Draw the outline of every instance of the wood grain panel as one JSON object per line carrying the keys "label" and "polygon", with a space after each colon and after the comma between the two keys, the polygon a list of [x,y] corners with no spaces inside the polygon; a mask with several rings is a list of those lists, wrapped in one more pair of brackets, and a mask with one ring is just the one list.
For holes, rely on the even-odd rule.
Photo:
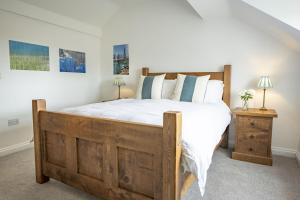
{"label": "wood grain panel", "polygon": [[251,132],[247,134],[242,134],[238,136],[238,144],[236,148],[236,151],[243,153],[250,153],[256,155],[264,156],[268,156],[268,151],[269,137],[269,133],[267,132]]}
{"label": "wood grain panel", "polygon": [[125,125],[113,126],[112,130],[111,135],[114,136],[114,141],[117,147],[121,147],[131,149],[133,149],[137,151],[149,153],[153,154],[157,154],[162,151],[160,150],[162,149],[161,145],[162,141],[161,142],[162,134],[162,128],[151,128],[149,129],[144,126],[131,126],[123,124]]}
{"label": "wood grain panel", "polygon": [[106,187],[106,186],[103,182],[93,178],[91,178],[87,176],[81,175],[77,173],[74,173],[65,168],[59,167],[61,166],[54,165],[50,163],[47,163],[44,167],[44,174],[48,176],[64,183],[72,186],[82,190],[83,191],[93,194],[99,197],[101,197],[105,199],[111,199],[110,197],[111,189]]}
{"label": "wood grain panel", "polygon": [[238,116],[237,119],[238,117],[237,122],[238,120],[237,127],[239,129],[243,129],[243,132],[258,132],[256,131],[263,132],[269,132],[272,126],[272,118],[260,117],[239,116]]}
{"label": "wood grain panel", "polygon": [[62,113],[45,111],[40,111],[39,113],[41,124],[42,130],[57,133],[66,134],[73,137],[79,137],[91,138],[95,140],[103,141],[103,136],[110,137],[116,137],[123,132],[130,132],[136,136],[137,134],[142,135],[146,137],[158,137],[161,133],[161,126],[140,123],[128,122],[119,120],[100,118],[95,118],[86,116],[74,115],[66,113]]}
{"label": "wood grain panel", "polygon": [[94,142],[81,139],[77,139],[78,165],[78,170],[79,174],[85,175],[89,177],[90,177],[103,181],[103,175],[104,171],[103,160],[104,149],[103,144],[101,144]]}
{"label": "wood grain panel", "polygon": [[250,108],[247,110],[242,110],[244,109],[237,107],[239,108],[236,108],[232,111],[237,115],[242,116],[259,117],[266,117],[277,118],[278,116],[277,112],[273,109],[262,110],[255,108]]}
{"label": "wood grain panel", "polygon": [[122,148],[118,148],[118,165],[119,187],[124,189],[153,198],[154,196],[154,182],[153,161],[153,155],[146,153],[134,151],[127,149]]}
{"label": "wood grain panel", "polygon": [[53,164],[63,167],[66,167],[66,151],[65,136],[61,134],[49,132],[45,132],[45,143],[46,157],[46,161]]}

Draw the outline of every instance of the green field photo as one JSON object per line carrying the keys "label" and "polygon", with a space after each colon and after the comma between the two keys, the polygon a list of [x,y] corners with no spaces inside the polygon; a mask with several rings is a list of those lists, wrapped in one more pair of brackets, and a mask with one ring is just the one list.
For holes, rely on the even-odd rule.
{"label": "green field photo", "polygon": [[20,42],[14,41],[9,41],[10,57],[10,66],[11,70],[23,70],[42,71],[49,71],[49,47],[38,45]]}

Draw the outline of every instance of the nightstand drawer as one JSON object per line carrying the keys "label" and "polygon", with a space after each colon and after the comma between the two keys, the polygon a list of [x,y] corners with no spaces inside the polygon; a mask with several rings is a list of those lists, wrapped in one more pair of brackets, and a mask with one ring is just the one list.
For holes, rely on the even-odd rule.
{"label": "nightstand drawer", "polygon": [[238,131],[241,130],[248,132],[258,132],[256,131],[263,132],[268,132],[271,130],[272,126],[272,118],[257,117],[239,116],[237,118],[237,127]]}
{"label": "nightstand drawer", "polygon": [[243,132],[242,134],[238,134],[237,139],[236,149],[238,152],[255,155],[264,156],[268,156],[268,150],[270,137],[268,132]]}

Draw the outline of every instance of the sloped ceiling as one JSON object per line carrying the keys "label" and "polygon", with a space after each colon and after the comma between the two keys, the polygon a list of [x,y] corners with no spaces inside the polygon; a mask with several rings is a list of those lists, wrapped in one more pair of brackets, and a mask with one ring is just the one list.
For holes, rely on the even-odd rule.
{"label": "sloped ceiling", "polygon": [[230,16],[240,20],[243,22],[255,27],[275,38],[289,47],[300,52],[300,0],[294,0],[276,1],[272,0],[208,0],[187,0],[190,4],[203,20],[209,21],[210,20],[217,17],[226,17]]}
{"label": "sloped ceiling", "polygon": [[227,0],[185,0],[189,2],[189,3],[200,16],[203,20],[204,19],[215,17],[219,17],[226,16],[230,15],[230,8]]}
{"label": "sloped ceiling", "polygon": [[[299,30],[293,26],[286,22],[282,21],[280,15],[271,15],[258,8],[246,3],[242,0],[230,0],[230,5],[232,12],[233,17],[237,18],[246,23],[257,28],[275,38],[280,42],[284,43],[286,45],[290,48],[300,53],[300,30]],[[282,13],[289,13],[288,9]],[[270,1],[270,7],[274,6]],[[281,10],[285,10],[284,6]],[[259,0],[262,1],[267,1],[265,0]],[[294,19],[299,19],[298,17]],[[293,0],[286,0],[291,1]],[[271,1],[274,2],[276,1]]]}
{"label": "sloped ceiling", "polygon": [[48,10],[61,15],[69,17],[88,24],[96,26],[101,27],[115,14],[122,4],[122,1],[114,0],[18,0],[47,10]]}
{"label": "sloped ceiling", "polygon": [[269,0],[241,0],[248,4],[252,6],[281,21],[300,31],[300,1],[298,0],[284,0],[279,1]]}

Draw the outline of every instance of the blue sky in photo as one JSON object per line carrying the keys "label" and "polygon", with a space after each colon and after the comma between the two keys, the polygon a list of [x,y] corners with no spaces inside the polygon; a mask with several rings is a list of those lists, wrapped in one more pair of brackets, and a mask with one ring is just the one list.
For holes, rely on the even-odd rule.
{"label": "blue sky in photo", "polygon": [[114,54],[117,55],[118,54],[119,55],[123,55],[124,51],[125,48],[126,50],[126,54],[128,57],[128,45],[126,44],[122,45],[114,45],[113,50],[114,50]]}
{"label": "blue sky in photo", "polygon": [[10,40],[9,43],[10,55],[22,55],[39,56],[49,56],[49,47],[45,46],[38,45],[27,43],[15,41]]}

